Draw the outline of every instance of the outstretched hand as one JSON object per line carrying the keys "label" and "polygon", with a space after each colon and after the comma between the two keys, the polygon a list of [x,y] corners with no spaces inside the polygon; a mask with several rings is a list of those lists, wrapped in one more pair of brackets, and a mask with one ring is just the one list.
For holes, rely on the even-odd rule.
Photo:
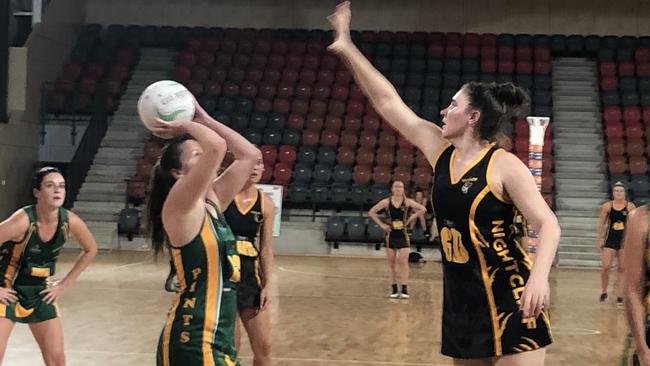
{"label": "outstretched hand", "polygon": [[334,41],[327,49],[333,53],[337,53],[347,46],[352,43],[350,35],[350,26],[351,18],[350,1],[344,1],[337,6],[333,14],[327,17],[328,20],[334,32]]}

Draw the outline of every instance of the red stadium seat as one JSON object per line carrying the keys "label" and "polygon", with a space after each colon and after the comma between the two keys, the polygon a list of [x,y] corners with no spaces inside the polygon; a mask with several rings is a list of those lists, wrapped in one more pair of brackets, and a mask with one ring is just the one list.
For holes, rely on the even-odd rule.
{"label": "red stadium seat", "polygon": [[644,63],[637,64],[636,69],[637,76],[642,77],[649,77],[650,75],[650,63],[648,62]]}
{"label": "red stadium seat", "polygon": [[518,61],[516,64],[516,72],[519,74],[531,74],[533,71],[533,63],[529,61]]}
{"label": "red stadium seat", "polygon": [[277,159],[278,154],[277,147],[273,145],[264,145],[260,147],[260,149],[265,165],[274,165]]}
{"label": "red stadium seat", "polygon": [[533,51],[531,47],[529,46],[518,46],[515,52],[515,59],[518,61],[531,61],[533,58]]}
{"label": "red stadium seat", "polygon": [[629,76],[634,76],[635,74],[635,67],[634,63],[630,62],[623,62],[618,64],[618,74],[620,77]]}
{"label": "red stadium seat", "polygon": [[545,46],[536,46],[534,50],[534,60],[537,61],[550,62],[551,60],[551,53],[549,48]]}
{"label": "red stadium seat", "polygon": [[506,61],[513,61],[514,59],[514,48],[510,46],[498,46],[497,48],[498,58],[499,62]]}
{"label": "red stadium seat", "polygon": [[339,117],[331,116],[327,115],[324,119],[324,129],[330,131],[332,131],[337,133],[341,130],[343,123],[342,119]]}
{"label": "red stadium seat", "polygon": [[625,136],[629,139],[635,139],[642,138],[644,134],[644,130],[643,126],[639,123],[637,124],[630,124],[625,126]]}
{"label": "red stadium seat", "polygon": [[646,174],[648,169],[647,160],[644,156],[631,156],[629,160],[629,170],[631,174],[636,175],[644,175]]}
{"label": "red stadium seat", "polygon": [[600,84],[601,90],[606,91],[616,91],[618,88],[618,78],[614,76],[605,76],[601,78]]}
{"label": "red stadium seat", "polygon": [[[629,139],[627,143],[626,148],[627,155],[631,157],[634,156],[642,156],[645,152],[645,145],[643,141],[643,139],[639,138],[637,139]],[[608,142],[608,149],[609,147],[610,146]]]}
{"label": "red stadium seat", "polygon": [[603,117],[604,121],[608,124],[613,123],[618,123],[621,121],[622,117],[622,112],[620,107],[616,106],[609,106],[604,108],[603,113]]}
{"label": "red stadium seat", "polygon": [[332,131],[326,130],[322,130],[321,135],[320,142],[322,146],[336,147],[338,145],[339,137],[338,133]]}
{"label": "red stadium seat", "polygon": [[346,109],[346,113],[351,116],[360,117],[363,115],[364,109],[364,103],[357,101],[353,100],[349,100],[347,104]]}
{"label": "red stadium seat", "polygon": [[375,159],[375,153],[374,148],[364,147],[360,147],[357,151],[356,156],[356,160],[357,164],[362,165],[370,165],[370,166],[374,163]]}
{"label": "red stadium seat", "polygon": [[321,84],[316,84],[313,88],[313,98],[325,101],[329,98],[332,91],[330,86]]}
{"label": "red stadium seat", "polygon": [[607,61],[600,63],[600,72],[601,76],[616,76],[617,72],[617,67],[615,63]]}
{"label": "red stadium seat", "polygon": [[296,148],[293,146],[287,145],[283,145],[279,147],[277,159],[280,162],[287,164],[289,166],[293,166],[294,162],[296,161],[297,155]]}
{"label": "red stadium seat", "polygon": [[413,170],[412,180],[415,186],[419,188],[428,189],[431,187],[432,177],[432,171],[430,167],[420,167]]}
{"label": "red stadium seat", "polygon": [[324,122],[322,117],[318,115],[312,114],[308,114],[305,120],[304,130],[310,130],[319,133],[323,130],[323,124]]}
{"label": "red stadium seat", "polygon": [[370,116],[367,115],[363,117],[363,129],[367,131],[375,131],[375,132],[379,130],[381,125],[381,121],[378,117]]}
{"label": "red stadium seat", "polygon": [[380,131],[378,142],[380,147],[389,148],[393,149],[395,147],[397,140],[394,132],[388,131],[382,131],[381,133]]}
{"label": "red stadium seat", "polygon": [[622,155],[626,153],[626,144],[624,140],[620,138],[612,138],[614,139],[609,139],[607,142],[606,149],[609,156],[615,155]]}
{"label": "red stadium seat", "polygon": [[348,146],[342,146],[338,148],[337,157],[337,163],[342,165],[351,166],[355,161],[356,156],[355,151],[354,149]]}
{"label": "red stadium seat", "polygon": [[318,146],[319,144],[319,140],[320,136],[319,132],[318,132],[311,130],[304,130],[303,134],[302,135],[302,144],[305,146]]}
{"label": "red stadium seat", "polygon": [[628,168],[627,162],[624,156],[610,156],[608,162],[608,169],[611,175],[612,174],[622,174],[626,172],[627,172]]}
{"label": "red stadium seat", "polygon": [[497,64],[495,60],[491,59],[482,59],[480,65],[480,69],[482,73],[495,73],[497,70]]}
{"label": "red stadium seat", "polygon": [[309,113],[315,115],[323,117],[327,112],[328,104],[324,101],[322,100],[312,99],[310,103]]}
{"label": "red stadium seat", "polygon": [[345,131],[359,131],[362,127],[362,122],[359,118],[351,116],[345,116],[343,120],[343,127]]}
{"label": "red stadium seat", "polygon": [[650,62],[650,49],[646,48],[637,48],[635,51],[635,60],[637,64],[646,63]]}
{"label": "red stadium seat", "polygon": [[378,165],[382,165],[387,166],[392,168],[394,161],[395,157],[394,150],[389,148],[381,148],[381,147],[377,150],[376,155],[376,161]]}
{"label": "red stadium seat", "polygon": [[273,175],[274,179],[273,184],[285,185],[289,184],[293,173],[292,167],[284,163],[277,163],[274,168],[274,172]]}
{"label": "red stadium seat", "polygon": [[622,123],[611,123],[606,126],[605,133],[608,138],[621,138],[623,137],[623,133],[624,131]]}
{"label": "red stadium seat", "polygon": [[369,131],[365,130],[363,131],[362,131],[359,137],[359,144],[364,147],[372,148],[374,149],[377,145],[377,138],[376,131]]}
{"label": "red stadium seat", "polygon": [[392,181],[401,181],[405,183],[407,186],[409,181],[410,183],[412,179],[411,169],[403,167],[397,166],[393,171]]}
{"label": "red stadium seat", "polygon": [[309,105],[307,101],[298,99],[294,99],[292,102],[291,112],[292,114],[303,115],[303,116],[307,114],[309,110]]}
{"label": "red stadium seat", "polygon": [[[287,127],[301,131],[304,127],[305,122],[305,118],[303,114],[290,114],[287,119]],[[293,103],[292,106],[293,108]]]}
{"label": "red stadium seat", "polygon": [[371,167],[367,165],[356,165],[353,170],[353,172],[352,177],[355,184],[360,184],[365,185],[369,183],[372,176],[371,171]]}
{"label": "red stadium seat", "polygon": [[641,120],[641,111],[639,107],[635,106],[628,106],[623,108],[623,119],[625,123],[625,124],[636,123],[640,122]]}
{"label": "red stadium seat", "polygon": [[378,165],[373,169],[373,173],[372,178],[374,183],[376,184],[380,184],[385,185],[389,184],[392,178],[392,172],[390,168],[386,166]]}
{"label": "red stadium seat", "polygon": [[645,124],[646,122],[646,124],[650,123],[650,107],[643,107],[642,110],[642,118]]}
{"label": "red stadium seat", "polygon": [[356,147],[358,143],[358,135],[354,132],[347,131],[343,131],[340,138],[339,143],[340,141],[341,146]]}
{"label": "red stadium seat", "polygon": [[497,70],[498,70],[500,74],[511,74],[516,71],[515,70],[515,63],[511,61],[505,61],[499,60],[499,62],[497,66]]}

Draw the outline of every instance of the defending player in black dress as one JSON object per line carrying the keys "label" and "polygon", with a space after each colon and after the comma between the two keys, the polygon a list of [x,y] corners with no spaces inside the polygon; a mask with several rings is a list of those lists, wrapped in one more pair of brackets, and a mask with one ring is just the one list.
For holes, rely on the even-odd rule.
{"label": "defending player in black dress", "polygon": [[[241,260],[241,279],[238,289],[238,299],[237,303],[239,316],[248,335],[254,356],[253,366],[271,366],[270,313],[269,306],[271,301],[270,294],[273,261],[272,234],[275,211],[275,207],[272,199],[256,187],[264,170],[261,153],[248,181],[242,190],[224,212],[226,219],[236,238],[237,250]],[[236,331],[236,343],[239,350],[241,334],[241,327],[238,321]]]}
{"label": "defending player in black dress", "polygon": [[598,228],[598,234],[597,245],[601,252],[602,263],[601,274],[601,290],[600,301],[603,302],[608,298],[608,289],[610,269],[612,265],[614,257],[616,257],[617,267],[617,279],[615,285],[615,289],[617,297],[616,301],[620,306],[623,302],[622,283],[624,265],[622,261],[622,243],[624,235],[628,213],[635,208],[634,204],[626,200],[626,190],[623,183],[617,181],[612,188],[612,200],[605,203],[601,206]]}
{"label": "defending player in black dress", "polygon": [[[557,219],[542,197],[528,168],[514,155],[498,148],[495,142],[499,139],[501,129],[526,115],[529,109],[529,96],[511,83],[467,83],[454,95],[448,107],[442,111],[442,128],[417,116],[400,98],[394,87],[372,65],[355,46],[350,35],[351,12],[347,1],[338,5],[334,14],[328,17],[335,31],[335,38],[329,50],[339,55],[352,71],[356,81],[382,118],[425,154],[434,170],[433,204],[440,233],[443,262],[444,289],[442,339],[442,353],[454,358],[454,365],[544,365],[545,347],[551,343],[548,309],[550,301],[549,274],[559,241],[560,231]],[[515,240],[510,226],[514,218],[514,205],[540,235],[537,257],[533,265],[524,248]]]}
{"label": "defending player in black dress", "polygon": [[[392,289],[391,298],[401,298],[408,299],[410,296],[408,292],[407,284],[409,275],[408,261],[410,249],[410,241],[407,229],[410,224],[425,212],[425,207],[421,205],[413,200],[408,198],[404,195],[404,184],[400,181],[396,181],[392,183],[391,191],[392,195],[380,201],[374,206],[370,210],[368,215],[375,223],[385,231],[385,241],[387,260],[392,282]],[[380,211],[385,211],[388,219],[388,223],[383,222],[378,215]],[[397,277],[398,277],[402,288],[398,289]],[[409,211],[414,211],[410,215]]]}

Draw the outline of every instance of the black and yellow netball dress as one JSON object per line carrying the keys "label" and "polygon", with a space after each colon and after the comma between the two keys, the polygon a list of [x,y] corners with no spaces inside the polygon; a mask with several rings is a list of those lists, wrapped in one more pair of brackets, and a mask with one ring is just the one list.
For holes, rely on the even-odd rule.
{"label": "black and yellow netball dress", "polygon": [[534,350],[549,345],[552,341],[548,314],[545,310],[539,317],[523,319],[519,309],[520,299],[532,267],[532,263],[523,247],[515,240],[512,225],[514,218],[513,205],[491,189],[488,178],[493,157],[504,151],[489,145],[481,153],[478,159],[459,177],[452,176],[455,151],[453,145],[443,148],[435,164],[435,174],[432,200],[436,211],[437,224],[440,232],[444,279],[442,354],[456,358],[485,358]]}
{"label": "black and yellow netball dress", "polygon": [[[645,256],[644,261],[645,265],[644,296],[644,302],[646,310],[645,335],[646,344],[650,347],[650,317],[648,313],[650,309],[650,230],[646,236],[644,246],[645,244]],[[632,335],[628,334],[625,341],[622,361],[621,366],[641,366],[638,357],[635,352],[635,348]],[[648,224],[650,228],[650,214],[648,217]],[[650,209],[650,207],[645,206],[646,209]]]}
{"label": "black and yellow netball dress", "polygon": [[69,233],[68,211],[61,207],[58,212],[58,221],[57,230],[49,241],[45,242],[40,238],[37,221],[36,205],[31,205],[23,208],[29,218],[30,225],[22,241],[18,242],[11,241],[3,243],[0,249],[0,273],[3,287],[12,287],[17,292],[18,302],[7,305],[0,304],[0,316],[21,323],[35,323],[59,317],[58,307],[56,303],[48,304],[42,300],[43,296],[40,292],[48,287],[48,278],[55,274],[56,264],[59,253],[66,241]]}
{"label": "black and yellow netball dress", "polygon": [[236,253],[234,237],[217,205],[207,200],[217,211],[217,218],[213,217],[207,210],[201,230],[191,242],[183,247],[171,249],[173,261],[177,274],[180,287],[168,316],[167,323],[163,330],[159,344],[157,359],[157,366],[227,366],[238,365],[234,341],[234,330],[237,313],[236,300],[236,284],[239,280],[240,272],[239,258]]}
{"label": "black and yellow netball dress", "polygon": [[388,197],[388,206],[386,210],[389,221],[388,223],[392,230],[385,235],[385,243],[388,248],[393,249],[401,249],[410,247],[410,239],[407,230],[406,223],[407,221],[409,208],[406,204],[406,198],[403,198],[402,204],[398,207],[394,207],[391,197]]}
{"label": "black and yellow netball dress", "polygon": [[232,231],[235,236],[237,249],[241,262],[241,280],[238,286],[238,299],[237,304],[239,309],[256,309],[260,307],[260,302],[261,290],[264,285],[263,272],[260,265],[260,235],[264,219],[263,215],[264,207],[264,197],[262,192],[258,190],[257,197],[255,201],[248,207],[241,207],[236,197],[224,212],[226,220]]}
{"label": "black and yellow netball dress", "polygon": [[628,212],[627,208],[628,206],[627,200],[623,209],[619,210],[614,209],[612,201],[608,217],[609,215],[609,225],[605,240],[604,247],[616,250],[622,249],[621,248]]}

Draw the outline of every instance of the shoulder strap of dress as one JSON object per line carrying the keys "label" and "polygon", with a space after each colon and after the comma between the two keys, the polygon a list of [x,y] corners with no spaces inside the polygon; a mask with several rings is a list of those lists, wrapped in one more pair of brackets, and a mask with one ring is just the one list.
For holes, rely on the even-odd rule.
{"label": "shoulder strap of dress", "polygon": [[31,224],[35,223],[36,219],[34,211],[35,211],[35,206],[33,205],[27,205],[29,206],[25,206],[22,208],[28,216],[30,223]]}

